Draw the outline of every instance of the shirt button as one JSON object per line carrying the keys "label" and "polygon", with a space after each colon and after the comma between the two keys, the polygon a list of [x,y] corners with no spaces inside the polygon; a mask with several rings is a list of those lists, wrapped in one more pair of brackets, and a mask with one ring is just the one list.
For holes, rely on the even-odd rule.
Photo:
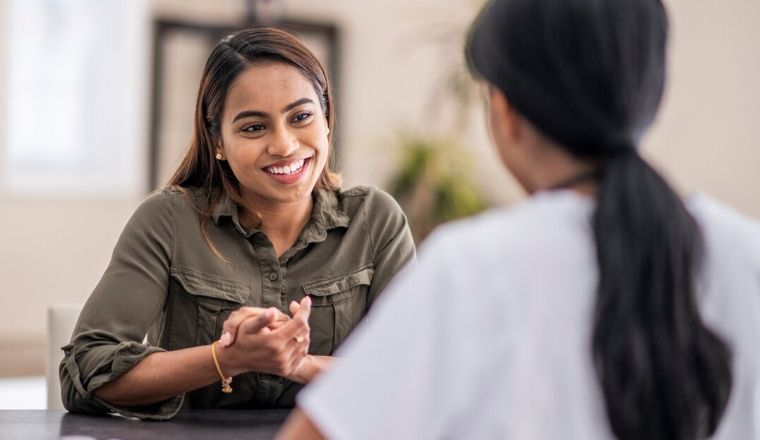
{"label": "shirt button", "polygon": [[278,276],[279,275],[275,272],[270,272],[270,273],[268,277],[270,281],[274,281],[277,280]]}

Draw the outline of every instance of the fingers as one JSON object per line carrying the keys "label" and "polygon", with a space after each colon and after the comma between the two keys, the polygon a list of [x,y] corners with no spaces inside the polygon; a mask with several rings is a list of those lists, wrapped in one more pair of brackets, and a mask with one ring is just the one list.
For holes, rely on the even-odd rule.
{"label": "fingers", "polygon": [[239,333],[257,333],[263,330],[275,320],[277,310],[273,308],[269,308],[262,313],[247,319],[240,324],[239,329]]}
{"label": "fingers", "polygon": [[250,316],[250,312],[247,307],[243,307],[232,312],[228,318],[223,324],[222,335],[219,341],[221,346],[226,347],[230,345],[234,342],[239,325],[248,317]]}
{"label": "fingers", "polygon": [[283,359],[287,359],[281,366],[281,371],[278,373],[284,377],[293,373],[305,356],[307,357],[310,340],[308,334],[307,334],[299,340],[292,338],[287,341],[283,351]]}
{"label": "fingers", "polygon": [[299,303],[295,301],[291,301],[289,308],[291,315],[295,315],[300,307]]}
{"label": "fingers", "polygon": [[285,320],[276,319],[268,326],[269,330],[275,330],[281,327],[291,319]]}
{"label": "fingers", "polygon": [[[277,335],[286,340],[291,339],[299,340],[308,336],[310,329],[308,323],[308,319],[310,314],[311,300],[307,295],[301,301],[297,308],[296,312],[291,320],[280,328],[276,330]],[[291,309],[295,308],[291,303]]]}
{"label": "fingers", "polygon": [[[264,309],[255,307],[243,307],[232,313],[223,325],[222,336],[219,341],[221,347],[227,347],[233,344],[240,332],[257,333],[267,328],[278,333],[281,343],[285,343],[292,338],[300,343],[309,336],[308,320],[311,306],[311,300],[307,295],[299,303],[292,301],[288,308],[293,315],[293,320],[275,308]],[[293,324],[294,320],[299,322]]]}
{"label": "fingers", "polygon": [[264,310],[260,309],[258,314],[242,312],[230,317],[230,325],[225,323],[226,328],[230,328],[243,317],[248,317],[238,324],[236,331],[239,342],[235,343],[234,347],[239,347],[238,354],[245,358],[243,362],[246,366],[247,371],[257,371],[285,377],[297,370],[304,357],[307,356],[310,343],[310,328],[308,322],[311,306],[311,301],[308,297],[302,299],[300,303],[291,303],[288,308],[293,315],[292,319],[286,317],[287,321],[277,320],[278,314],[285,316],[273,308]]}
{"label": "fingers", "polygon": [[[266,309],[255,307],[243,307],[234,311],[223,324],[222,335],[219,341],[220,345],[224,347],[231,345],[236,339],[239,328],[240,325],[249,318],[257,316],[263,313]],[[273,322],[283,322],[291,319],[284,314],[274,308],[275,312],[275,317]]]}
{"label": "fingers", "polygon": [[300,335],[296,337],[289,340],[288,345],[288,349],[294,353],[306,355],[308,351],[310,343],[310,336],[308,332],[302,336]]}
{"label": "fingers", "polygon": [[304,320],[308,321],[308,318],[310,314],[311,306],[311,299],[309,296],[305,296],[301,300],[296,314],[299,315],[299,314],[303,316]]}
{"label": "fingers", "polygon": [[311,298],[307,296],[303,297],[300,302],[292,301],[291,302],[289,306],[290,313],[294,316],[301,309],[302,305],[303,304],[308,303],[308,304],[310,308],[311,302]]}
{"label": "fingers", "polygon": [[[298,334],[297,333],[295,337],[296,341],[300,343],[304,337],[308,338],[310,334],[310,328],[308,324],[308,320],[310,315],[311,305],[311,298],[307,296],[302,298],[301,302],[296,304],[294,307],[295,311],[294,315],[294,319],[302,320],[305,327],[305,335]],[[308,342],[306,345],[306,349],[308,349]]]}

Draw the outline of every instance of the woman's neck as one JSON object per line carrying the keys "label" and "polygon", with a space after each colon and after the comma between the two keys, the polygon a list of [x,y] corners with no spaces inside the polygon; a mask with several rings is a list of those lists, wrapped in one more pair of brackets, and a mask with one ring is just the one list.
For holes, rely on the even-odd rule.
{"label": "woman's neck", "polygon": [[594,195],[597,185],[595,172],[599,166],[599,161],[576,158],[561,148],[554,145],[545,144],[541,146],[533,145],[525,162],[530,162],[525,168],[524,177],[526,190],[531,194],[539,191],[564,188],[573,190],[584,195]]}
{"label": "woman's neck", "polygon": [[[261,222],[258,226],[267,236],[272,243],[278,257],[288,250],[295,243],[303,228],[308,222],[311,216],[313,205],[312,197],[308,196],[302,200],[290,203],[279,202],[275,203],[258,202],[252,203]],[[252,218],[244,215],[243,222],[246,226],[250,225]]]}

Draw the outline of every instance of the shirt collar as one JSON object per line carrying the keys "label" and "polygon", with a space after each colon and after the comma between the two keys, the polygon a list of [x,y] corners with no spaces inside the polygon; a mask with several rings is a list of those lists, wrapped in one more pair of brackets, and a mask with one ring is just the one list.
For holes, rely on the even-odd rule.
{"label": "shirt collar", "polygon": [[300,238],[307,243],[314,242],[320,242],[324,240],[329,230],[348,227],[350,220],[349,216],[340,208],[338,201],[336,191],[324,189],[316,189],[312,194],[314,202],[310,220],[304,228]]}
{"label": "shirt collar", "polygon": [[234,223],[238,224],[238,214],[237,205],[224,194],[220,199],[219,203],[217,204],[212,213],[212,218],[215,224],[219,225],[221,218],[226,217],[230,217]]}
{"label": "shirt collar", "polygon": [[[314,203],[310,218],[299,238],[307,243],[324,241],[329,230],[349,226],[350,218],[340,206],[336,191],[325,189],[316,189],[311,193]],[[229,217],[237,229],[245,236],[249,236],[260,230],[256,229],[247,231],[239,224],[238,205],[224,195],[212,213],[212,218],[215,224],[219,225],[223,218]]]}

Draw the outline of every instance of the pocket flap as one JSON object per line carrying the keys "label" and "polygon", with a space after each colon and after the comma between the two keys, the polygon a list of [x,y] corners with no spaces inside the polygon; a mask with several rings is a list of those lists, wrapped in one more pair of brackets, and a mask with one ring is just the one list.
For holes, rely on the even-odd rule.
{"label": "pocket flap", "polygon": [[367,266],[346,275],[337,276],[330,279],[303,285],[302,288],[306,295],[321,296],[327,296],[332,295],[349,290],[354,287],[361,285],[370,285],[373,277],[374,269],[372,266]]}
{"label": "pocket flap", "polygon": [[194,296],[206,297],[210,298],[221,299],[238,303],[243,303],[247,294],[247,289],[243,286],[234,282],[204,274],[190,269],[182,268],[171,268],[171,275],[182,287],[185,291]]}

